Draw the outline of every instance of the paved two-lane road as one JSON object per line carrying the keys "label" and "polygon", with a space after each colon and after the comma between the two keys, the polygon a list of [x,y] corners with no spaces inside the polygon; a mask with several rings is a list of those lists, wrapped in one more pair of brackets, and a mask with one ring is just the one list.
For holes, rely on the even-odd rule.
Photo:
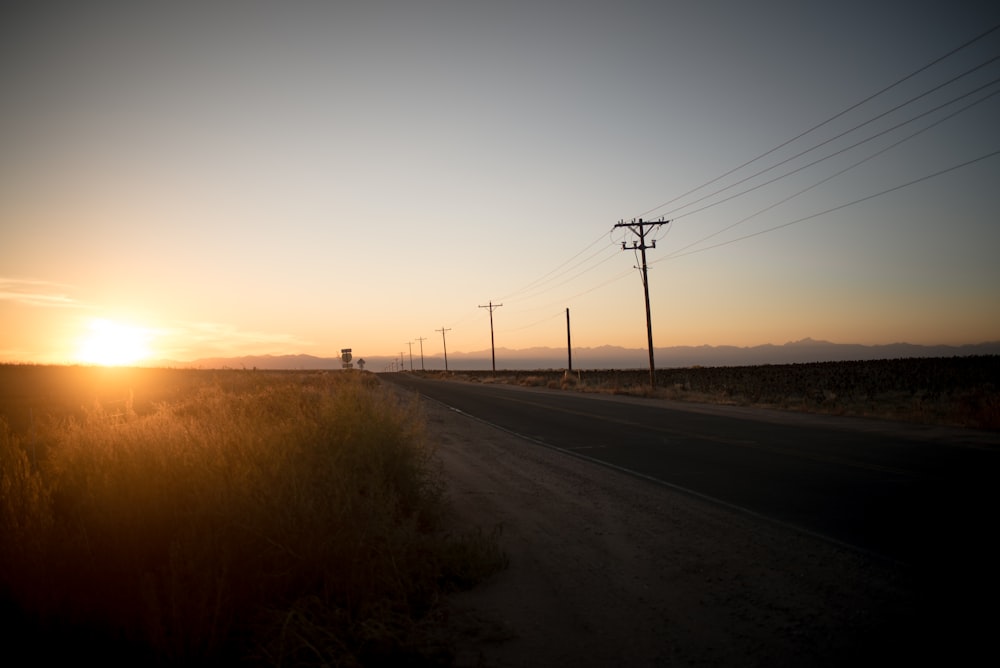
{"label": "paved two-lane road", "polygon": [[382,377],[467,414],[543,444],[625,470],[909,565],[934,568],[960,564],[970,573],[994,560],[993,533],[998,507],[997,476],[1000,471],[1000,435],[865,420],[822,417],[748,409],[716,407],[498,385],[426,380],[407,374],[387,374]]}

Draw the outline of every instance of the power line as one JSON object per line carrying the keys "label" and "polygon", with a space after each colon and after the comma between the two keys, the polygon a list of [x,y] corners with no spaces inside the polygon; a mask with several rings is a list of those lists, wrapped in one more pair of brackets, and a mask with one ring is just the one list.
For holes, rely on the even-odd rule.
{"label": "power line", "polygon": [[991,34],[1000,28],[999,23],[980,34],[873,94],[837,113],[829,118],[789,139],[761,154],[700,185],[665,202],[639,214],[639,217],[645,216],[703,189],[766,157],[805,136],[821,128],[883,94],[893,89]]}
{"label": "power line", "polygon": [[[524,292],[533,288],[537,285],[546,283],[546,279],[553,280],[565,271],[550,279],[548,278],[554,274],[605,238],[606,233],[602,232],[602,234],[580,251],[550,271],[536,279],[507,295],[505,295],[500,299],[508,300]],[[596,253],[567,269],[567,271],[590,259]]]}
{"label": "power line", "polygon": [[884,195],[931,179],[993,157],[1000,154],[1000,149],[956,165],[938,171],[910,181],[846,203],[775,226],[739,237],[731,239],[706,247],[672,255],[653,262],[654,263],[698,253],[724,246],[781,229],[822,216]]}
{"label": "power line", "polygon": [[[515,297],[520,297],[521,302],[531,300],[577,280],[582,276],[596,269],[618,255],[616,249],[620,241],[609,240],[609,245],[598,250],[575,263],[569,264],[574,260],[606,238],[607,233],[602,233],[598,238],[591,242],[583,249],[557,267],[519,289],[503,297],[503,301],[508,301]],[[591,266],[585,266],[595,258],[599,257],[603,253],[609,253]],[[569,273],[582,266],[585,267],[567,277]],[[550,304],[546,304],[531,310],[546,308]],[[577,293],[573,298],[593,290],[588,290],[582,293]],[[655,237],[652,241],[658,241],[663,237]],[[554,286],[550,283],[559,280]],[[525,291],[529,293],[521,297]],[[616,231],[612,227],[611,232]]]}
{"label": "power line", "polygon": [[[833,179],[895,148],[901,144],[921,134],[987,100],[999,94],[1000,89],[982,97],[881,149],[819,181],[760,210],[700,239],[674,251],[664,259],[686,255],[685,251],[704,242],[788,201]],[[952,101],[926,113],[931,113],[956,101]],[[974,92],[1000,81],[999,78]],[[864,142],[859,142],[844,151],[855,147]],[[889,130],[894,130],[906,123],[902,123]]]}
{"label": "power line", "polygon": [[[575,281],[585,274],[593,270],[617,256],[616,250],[600,261],[570,276],[556,284],[538,291],[530,294],[522,298],[523,302],[537,297],[550,291],[567,284]],[[591,259],[597,255],[596,253],[586,259]],[[603,249],[599,252],[607,252],[609,249]]]}
{"label": "power line", "polygon": [[566,297],[561,298],[545,304],[532,310],[538,310],[551,307],[557,304],[567,303],[571,303],[576,299],[611,284],[621,280],[624,278],[633,274],[634,268],[628,270],[618,274],[591,287]]}
{"label": "power line", "polygon": [[[992,86],[1000,82],[999,77],[981,86],[928,110],[837,151],[742,191],[697,209],[676,216],[675,220],[702,212],[716,205],[727,202],[759,189],[865,144],[953,104],[958,101]],[[837,172],[834,176],[838,175],[892,149],[949,119],[996,95],[999,91],[995,91],[957,110],[879,151],[847,168]],[[828,180],[827,178],[811,187],[798,192],[794,197]],[[778,204],[788,201],[790,197],[781,200]]]}
{"label": "power line", "polygon": [[[990,157],[995,154],[989,154],[968,162],[945,169],[907,183],[807,216],[763,230],[702,248],[684,252],[746,221],[778,206],[881,154],[912,137],[933,127],[955,114],[951,115],[883,149],[843,170],[787,197],[725,228],[651,263],[660,262],[685,255],[704,251],[796,224],[906,187]],[[582,276],[596,269],[611,259],[613,255],[601,258],[601,254],[607,252],[608,248],[602,248],[592,253],[586,254],[604,239],[604,233],[581,250],[551,270],[503,297],[504,301],[523,296],[525,300],[534,299],[576,281]],[[695,188],[647,211],[643,215],[667,206],[703,189],[770,155],[842,117],[913,78],[1000,29],[998,24],[871,95],[839,112],[833,116],[750,160]],[[996,61],[999,57],[994,57],[908,100],[857,125],[798,154],[759,171],[753,175],[729,185],[699,199],[684,205],[674,211],[679,211],[727,190],[789,162],[809,152],[829,144],[906,106],[954,82],[963,77]],[[699,209],[681,214],[677,217],[688,216],[775,182],[783,178],[802,171],[823,161],[845,152],[916,120],[985,88],[985,86],[955,98],[931,111],[924,112],[887,130],[877,133],[844,149],[837,150],[831,154],[720,201],[709,204]],[[633,272],[628,271],[611,277],[573,295],[569,299],[576,299],[624,278]],[[645,240],[650,246],[670,233],[672,226],[663,226],[650,231]],[[546,318],[520,329],[534,326],[550,319]],[[459,321],[463,322],[472,318],[471,312]],[[493,337],[492,311],[491,307],[491,341]],[[441,328],[442,334],[443,340],[445,328]],[[995,80],[986,85],[994,85]],[[613,233],[618,226],[613,226]]]}
{"label": "power line", "polygon": [[577,293],[563,300],[567,302],[571,302],[575,299],[595,291],[601,288],[616,282],[628,276],[632,275],[634,269],[629,269],[606,280],[592,287]]}
{"label": "power line", "polygon": [[[675,219],[692,214],[722,203],[802,170],[822,160],[819,160],[775,178],[740,193],[712,203],[697,210],[681,214],[680,211],[728,190],[790,162],[819,148],[833,142],[910,104],[1000,59],[998,55],[928,90],[857,125],[796,154],[721,188],[666,213]],[[875,135],[868,139],[877,137],[910,121],[907,121]],[[956,98],[941,107],[982,89],[982,87]],[[915,117],[911,121],[940,108],[940,107]],[[991,85],[998,80],[993,80],[983,88]],[[865,142],[860,142],[848,148],[851,148]],[[830,156],[835,155],[844,151],[838,151]]]}
{"label": "power line", "polygon": [[[845,136],[890,114],[984,67],[1000,58],[996,56],[975,66],[939,85],[916,96],[849,129],[779,162],[673,210],[677,212],[750,180]],[[562,277],[600,255],[606,249],[600,249],[575,263],[570,264],[581,255],[601,241],[603,234],[583,249],[558,266],[503,298],[507,300],[537,288],[524,298],[531,299],[578,279],[581,275],[596,268],[613,257],[609,255],[595,264],[551,286],[542,287]],[[930,111],[924,112],[889,129],[877,133],[844,149],[839,150],[824,157],[740,192],[695,210],[675,215],[675,219],[689,216],[766,186],[876,138],[982,89],[982,87],[962,95]],[[947,54],[872,96],[834,116],[812,129],[817,129],[892,88],[947,57]],[[687,194],[694,192],[787,145],[813,131],[809,130],[719,177]],[[672,226],[662,227],[659,236],[651,237],[650,242],[661,241],[670,231]],[[981,36],[988,35],[991,30]],[[967,45],[977,40],[972,40]],[[953,52],[965,47],[960,47]]]}
{"label": "power line", "polygon": [[502,333],[516,332],[532,328],[549,321],[557,317],[561,317],[564,311],[560,311],[552,315],[550,315],[526,325],[502,330]]}

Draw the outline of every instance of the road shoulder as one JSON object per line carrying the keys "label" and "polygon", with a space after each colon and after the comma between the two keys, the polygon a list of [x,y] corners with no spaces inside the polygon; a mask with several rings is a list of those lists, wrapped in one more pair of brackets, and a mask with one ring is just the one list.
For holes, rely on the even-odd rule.
{"label": "road shoulder", "polygon": [[423,401],[423,409],[457,521],[462,527],[500,528],[510,567],[472,590],[450,597],[445,609],[459,665],[516,666],[578,665],[837,665],[880,657],[897,660],[900,648],[918,620],[910,575],[894,564],[730,510],[630,475],[541,447],[457,413],[435,402]]}

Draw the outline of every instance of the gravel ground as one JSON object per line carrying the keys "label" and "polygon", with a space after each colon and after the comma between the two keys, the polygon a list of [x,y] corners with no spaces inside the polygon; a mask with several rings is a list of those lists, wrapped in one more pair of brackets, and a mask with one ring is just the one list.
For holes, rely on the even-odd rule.
{"label": "gravel ground", "polygon": [[511,562],[508,568],[471,590],[450,597],[445,606],[445,631],[453,640],[458,666],[809,666],[869,665],[935,656],[960,663],[964,645],[941,633],[937,615],[927,616],[932,602],[920,600],[918,578],[907,568],[609,468],[542,447],[428,401],[423,408],[459,525],[502,529],[501,543]]}

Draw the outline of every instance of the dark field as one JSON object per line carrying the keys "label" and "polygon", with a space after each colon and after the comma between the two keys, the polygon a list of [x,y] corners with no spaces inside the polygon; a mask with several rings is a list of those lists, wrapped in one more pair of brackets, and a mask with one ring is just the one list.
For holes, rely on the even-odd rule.
{"label": "dark field", "polygon": [[[656,397],[664,399],[774,408],[817,413],[870,417],[981,429],[1000,429],[1000,355],[941,358],[920,358],[737,367],[705,367],[657,369],[657,390],[650,391],[648,370],[584,370],[567,373],[563,370],[498,371],[495,380],[491,371],[457,372],[449,377],[480,382],[498,382],[595,392],[605,392]],[[439,371],[428,376],[444,376]]]}

